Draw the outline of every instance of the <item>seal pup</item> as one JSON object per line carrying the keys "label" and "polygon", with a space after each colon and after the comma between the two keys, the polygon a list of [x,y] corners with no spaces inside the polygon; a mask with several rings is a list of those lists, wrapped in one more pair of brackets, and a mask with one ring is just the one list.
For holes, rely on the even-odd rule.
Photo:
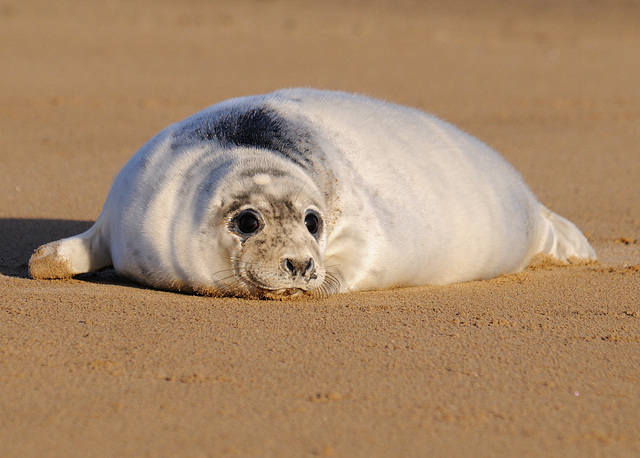
{"label": "seal pup", "polygon": [[357,95],[310,89],[287,89],[268,94],[233,99],[212,106],[159,132],[132,157],[115,179],[98,220],[87,232],[39,247],[28,262],[32,278],[63,278],[112,266],[118,273],[155,288],[213,295],[228,295],[258,298],[282,298],[300,295],[323,296],[340,292],[480,280],[525,269],[535,254],[543,253],[564,261],[597,257],[585,237],[572,223],[542,206],[518,174],[496,151],[450,124],[421,111]]}

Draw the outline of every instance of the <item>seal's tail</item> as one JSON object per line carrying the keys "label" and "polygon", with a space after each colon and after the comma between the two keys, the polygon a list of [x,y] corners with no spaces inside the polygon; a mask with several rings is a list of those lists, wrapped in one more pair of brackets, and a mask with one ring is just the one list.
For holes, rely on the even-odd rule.
{"label": "seal's tail", "polygon": [[560,260],[566,262],[570,262],[571,258],[576,258],[582,260],[596,260],[596,253],[580,230],[572,223],[568,220],[554,213],[543,206],[541,208],[541,214],[546,224],[547,234],[541,251],[547,253]]}
{"label": "seal's tail", "polygon": [[36,249],[29,261],[29,275],[35,279],[56,279],[69,278],[78,274],[97,270],[112,265],[111,255],[108,246],[105,242],[104,234],[98,221],[95,225],[82,234],[45,244]]}

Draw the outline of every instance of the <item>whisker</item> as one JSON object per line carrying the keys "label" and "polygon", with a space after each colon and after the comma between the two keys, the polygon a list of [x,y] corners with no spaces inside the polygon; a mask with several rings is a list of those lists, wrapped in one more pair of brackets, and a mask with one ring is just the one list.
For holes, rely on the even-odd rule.
{"label": "whisker", "polygon": [[307,176],[299,191],[297,195],[294,200],[294,202],[297,202],[303,191],[309,179],[309,176]]}
{"label": "whisker", "polygon": [[326,272],[325,279],[321,285],[316,289],[310,292],[312,296],[319,298],[326,298],[330,296],[339,292],[340,288],[340,283],[339,279],[330,272]]}
{"label": "whisker", "polygon": [[[323,282],[315,288],[310,290],[291,288],[284,288],[280,290],[274,290],[243,278],[238,274],[249,269],[261,268],[272,269],[274,264],[268,260],[252,262],[245,261],[235,256],[231,256],[229,260],[232,267],[219,270],[212,275],[213,286],[206,288],[202,288],[200,292],[209,296],[222,297],[234,297],[254,299],[288,300],[302,297],[317,298],[326,298],[339,292],[341,288],[341,283],[337,276],[331,271],[337,265],[325,265],[325,274]],[[328,256],[327,260],[332,259]]]}

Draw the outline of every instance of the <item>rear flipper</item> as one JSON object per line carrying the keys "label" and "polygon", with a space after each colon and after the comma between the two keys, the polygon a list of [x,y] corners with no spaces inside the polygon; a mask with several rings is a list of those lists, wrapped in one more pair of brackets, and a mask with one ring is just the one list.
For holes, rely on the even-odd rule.
{"label": "rear flipper", "polygon": [[547,232],[541,252],[546,253],[564,262],[571,262],[571,258],[583,260],[596,260],[596,253],[580,230],[572,223],[568,220],[554,213],[543,206],[541,208],[541,214],[547,226]]}
{"label": "rear flipper", "polygon": [[93,271],[112,265],[110,251],[98,222],[87,231],[81,234],[46,244],[38,247],[29,260],[29,272],[31,277],[35,279],[56,279],[69,278],[77,274]]}

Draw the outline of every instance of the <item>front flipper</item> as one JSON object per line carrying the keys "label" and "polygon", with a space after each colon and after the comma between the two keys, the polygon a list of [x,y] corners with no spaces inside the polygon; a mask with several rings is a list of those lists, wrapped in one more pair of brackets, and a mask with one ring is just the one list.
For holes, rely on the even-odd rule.
{"label": "front flipper", "polygon": [[78,274],[94,271],[112,265],[110,251],[104,236],[97,223],[91,228],[85,232],[76,236],[48,243],[37,248],[29,261],[29,275],[35,279],[58,279],[69,278]]}

